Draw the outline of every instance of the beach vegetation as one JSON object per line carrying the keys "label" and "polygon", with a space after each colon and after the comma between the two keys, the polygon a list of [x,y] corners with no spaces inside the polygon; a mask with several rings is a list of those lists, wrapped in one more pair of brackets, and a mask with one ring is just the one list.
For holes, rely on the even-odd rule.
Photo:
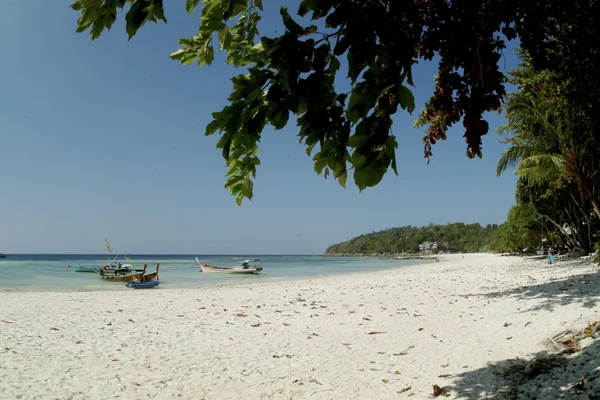
{"label": "beach vegetation", "polygon": [[365,254],[404,254],[429,253],[436,254],[442,252],[458,253],[463,252],[478,252],[483,251],[493,233],[498,229],[497,225],[488,224],[484,227],[479,224],[450,223],[445,225],[430,225],[422,227],[408,226],[392,228],[359,236],[344,242],[327,247],[326,254],[344,254],[348,255]]}
{"label": "beach vegetation", "polygon": [[[584,76],[568,75],[569,71],[536,71],[527,53],[523,51],[519,68],[511,73],[512,81],[520,90],[508,96],[505,106],[507,124],[499,129],[498,133],[505,137],[509,146],[498,162],[497,171],[498,176],[513,167],[519,177],[516,191],[516,205],[510,212],[505,227],[499,230],[498,237],[493,239],[493,248],[500,251],[518,251],[519,233],[529,229],[536,229],[528,219],[510,219],[517,209],[527,207],[539,222],[538,227],[539,247],[547,247],[576,249],[586,253],[593,251],[594,243],[599,239],[600,220],[600,143],[596,129],[599,115],[593,111],[598,98],[583,98],[581,86],[589,87],[592,96],[596,92],[596,82],[582,81],[592,78],[583,67],[578,68]],[[600,68],[600,58],[587,61]]]}

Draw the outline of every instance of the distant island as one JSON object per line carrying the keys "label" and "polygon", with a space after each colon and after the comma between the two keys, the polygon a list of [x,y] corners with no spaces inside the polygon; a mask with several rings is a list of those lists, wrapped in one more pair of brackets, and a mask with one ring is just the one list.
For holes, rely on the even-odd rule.
{"label": "distant island", "polygon": [[425,254],[472,252],[487,251],[487,246],[494,233],[499,229],[497,224],[489,224],[484,227],[478,223],[471,224],[457,223],[450,223],[445,225],[436,225],[432,224],[422,227],[408,226],[391,228],[358,236],[350,240],[333,245],[327,248],[324,255],[331,256],[352,256],[385,255],[393,256]]}

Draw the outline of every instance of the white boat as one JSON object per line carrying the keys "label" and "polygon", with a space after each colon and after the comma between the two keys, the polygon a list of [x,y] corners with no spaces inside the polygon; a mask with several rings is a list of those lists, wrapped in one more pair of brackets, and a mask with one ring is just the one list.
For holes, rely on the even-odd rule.
{"label": "white boat", "polygon": [[264,269],[261,267],[249,267],[250,260],[246,260],[242,263],[242,267],[238,268],[224,267],[216,266],[200,262],[196,256],[196,260],[200,267],[200,272],[211,272],[231,274],[256,274]]}

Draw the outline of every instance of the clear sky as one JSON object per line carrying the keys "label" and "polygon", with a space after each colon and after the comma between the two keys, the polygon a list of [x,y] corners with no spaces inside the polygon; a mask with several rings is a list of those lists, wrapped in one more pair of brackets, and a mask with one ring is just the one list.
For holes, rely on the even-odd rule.
{"label": "clear sky", "polygon": [[[216,147],[218,136],[204,137],[204,127],[224,104],[232,86],[229,79],[235,72],[217,58],[211,67],[181,66],[167,56],[178,47],[178,38],[192,36],[198,28],[199,10],[187,16],[183,0],[165,1],[168,24],[148,24],[128,43],[122,14],[111,31],[92,43],[88,33],[75,34],[78,13],[69,8],[70,0],[38,1],[5,0],[0,15],[0,50],[3,54],[0,81],[0,253],[101,253],[107,237],[114,252],[164,254],[298,254],[323,252],[327,246],[365,233],[396,226],[454,222],[502,223],[514,201],[515,177],[510,172],[496,179],[494,166],[505,148],[493,133],[483,138],[484,159],[467,160],[461,126],[451,131],[448,140],[437,143],[429,166],[423,156],[422,129],[412,129],[417,114],[397,113],[393,128],[400,146],[397,152],[399,176],[389,172],[378,186],[359,193],[349,177],[347,189],[314,173],[312,162],[298,142],[295,122],[276,132],[268,126],[263,133],[254,199],[239,207],[224,186],[225,163]],[[419,64],[414,67],[417,107],[421,107],[432,91],[435,64]],[[268,35],[279,29],[279,3],[264,3],[271,9],[261,33]],[[512,48],[505,52],[505,69],[515,68],[516,61]],[[487,116],[492,133],[505,119],[492,113]],[[288,1],[291,12],[296,10],[297,2]]]}

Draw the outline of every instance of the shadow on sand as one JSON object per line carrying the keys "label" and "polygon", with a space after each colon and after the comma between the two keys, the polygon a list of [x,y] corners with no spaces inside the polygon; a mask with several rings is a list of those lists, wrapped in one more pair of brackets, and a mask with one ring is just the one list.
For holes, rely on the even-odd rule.
{"label": "shadow on sand", "polygon": [[[564,399],[579,399],[600,400],[600,339],[594,339],[588,337],[583,339],[582,345],[587,341],[588,346],[579,351],[565,350],[561,352],[552,350],[539,352],[526,359],[510,359],[490,364],[486,367],[458,375],[453,383],[445,388],[457,392],[457,399],[530,399],[543,400]],[[600,300],[600,274],[591,272],[538,284],[532,283],[536,280],[532,278],[529,285],[501,291],[475,295],[491,299],[503,297],[513,298],[533,306],[521,309],[522,313],[546,310],[552,312],[555,308],[575,304],[588,308],[598,307]]]}
{"label": "shadow on sand", "polygon": [[566,399],[583,399],[596,400],[600,399],[600,340],[596,339],[589,346],[578,352],[571,354],[567,351],[561,353],[555,352],[539,352],[529,361],[518,359],[506,360],[496,363],[490,364],[486,367],[459,375],[453,384],[445,388],[458,392],[456,398],[472,400],[479,399],[530,399],[543,400]]}
{"label": "shadow on sand", "polygon": [[579,304],[587,308],[595,308],[600,302],[600,274],[593,272],[592,273],[580,274],[567,278],[554,280],[549,282],[538,284],[534,284],[507,290],[475,295],[488,298],[511,297],[521,300],[536,300],[537,305],[520,311],[523,312],[528,312],[544,310],[552,311],[555,307],[569,305],[575,303]]}

